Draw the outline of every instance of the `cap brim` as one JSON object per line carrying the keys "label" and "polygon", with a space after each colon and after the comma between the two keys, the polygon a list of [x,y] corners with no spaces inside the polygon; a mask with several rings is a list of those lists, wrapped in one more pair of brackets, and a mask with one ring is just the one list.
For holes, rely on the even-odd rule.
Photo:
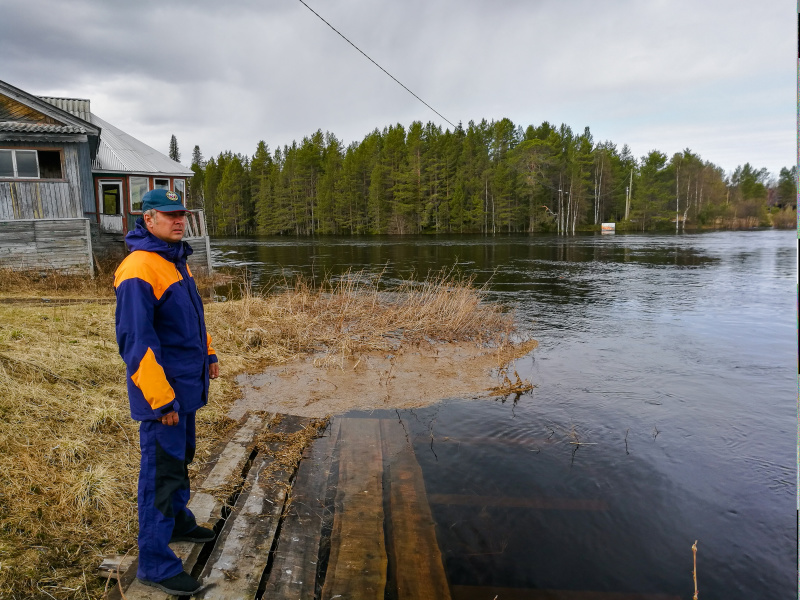
{"label": "cap brim", "polygon": [[180,211],[187,212],[187,209],[181,205],[177,206],[173,205],[167,205],[165,206],[153,207],[153,209],[159,212],[176,212]]}

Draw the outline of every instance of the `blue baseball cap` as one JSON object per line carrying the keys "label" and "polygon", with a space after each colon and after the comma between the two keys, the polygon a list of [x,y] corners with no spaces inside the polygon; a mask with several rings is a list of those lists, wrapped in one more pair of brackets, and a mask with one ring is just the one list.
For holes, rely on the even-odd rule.
{"label": "blue baseball cap", "polygon": [[164,189],[154,189],[146,193],[142,199],[142,211],[145,212],[149,210],[154,209],[160,212],[174,212],[187,210],[181,201],[180,196],[175,192]]}

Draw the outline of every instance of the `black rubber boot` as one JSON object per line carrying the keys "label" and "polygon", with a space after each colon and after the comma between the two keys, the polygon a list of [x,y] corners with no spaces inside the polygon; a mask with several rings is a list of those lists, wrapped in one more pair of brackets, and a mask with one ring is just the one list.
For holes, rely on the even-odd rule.
{"label": "black rubber boot", "polygon": [[185,572],[183,572],[175,576],[166,579],[159,582],[155,582],[142,579],[138,579],[143,584],[157,588],[166,593],[181,596],[190,596],[196,594],[202,589],[202,585],[194,578]]}
{"label": "black rubber boot", "polygon": [[214,540],[216,536],[213,530],[200,526],[198,526],[188,532],[181,534],[173,534],[170,540],[170,543],[182,541],[186,541],[200,543],[208,542]]}

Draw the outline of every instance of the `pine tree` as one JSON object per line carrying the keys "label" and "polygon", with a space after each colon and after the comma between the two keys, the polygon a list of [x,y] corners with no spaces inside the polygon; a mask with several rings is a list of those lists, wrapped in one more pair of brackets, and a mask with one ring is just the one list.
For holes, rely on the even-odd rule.
{"label": "pine tree", "polygon": [[[205,167],[205,161],[202,153],[199,147],[199,145],[195,145],[192,152],[192,165],[198,165],[201,169]],[[177,151],[177,141],[173,134],[173,139],[175,142],[175,147]]]}
{"label": "pine tree", "polygon": [[176,162],[180,162],[181,158],[177,140],[175,135],[173,134],[170,141],[169,148],[169,158]]}

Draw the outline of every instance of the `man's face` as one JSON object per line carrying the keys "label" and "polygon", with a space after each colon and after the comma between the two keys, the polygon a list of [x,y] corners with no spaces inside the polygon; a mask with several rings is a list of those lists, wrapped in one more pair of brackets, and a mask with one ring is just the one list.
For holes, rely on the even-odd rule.
{"label": "man's face", "polygon": [[144,221],[147,228],[153,235],[165,242],[178,242],[183,238],[186,225],[186,218],[184,210],[174,212],[156,212],[154,216],[144,215]]}

